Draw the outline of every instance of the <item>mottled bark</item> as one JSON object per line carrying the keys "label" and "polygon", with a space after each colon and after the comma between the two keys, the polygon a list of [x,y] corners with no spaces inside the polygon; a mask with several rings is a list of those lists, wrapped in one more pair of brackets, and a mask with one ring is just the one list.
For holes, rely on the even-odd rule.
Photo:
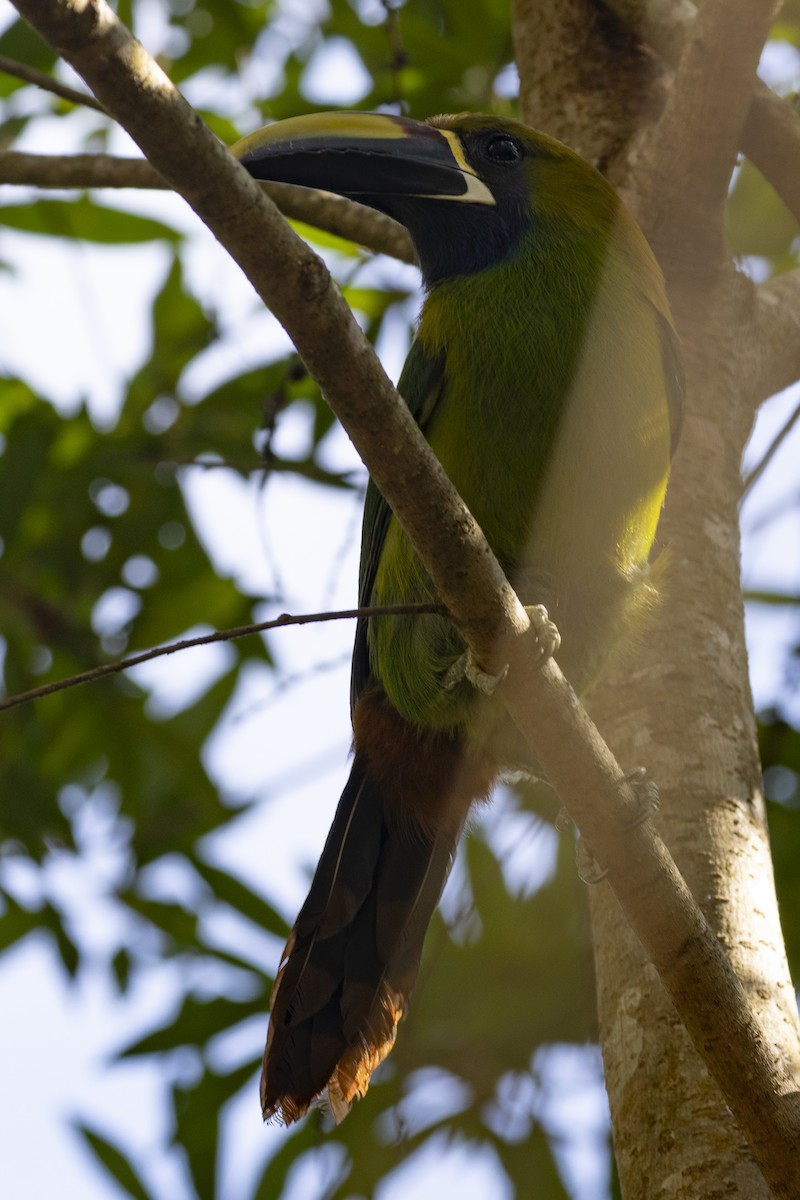
{"label": "mottled bark", "polygon": [[[797,278],[778,281],[758,297],[751,282],[737,273],[725,250],[722,221],[725,192],[737,150],[747,133],[756,62],[773,7],[759,3],[705,4],[703,29],[682,21],[672,44],[678,66],[666,103],[661,74],[643,67],[633,46],[620,38],[610,49],[605,20],[588,0],[565,4],[517,0],[515,28],[526,117],[612,168],[652,240],[668,279],[674,313],[683,342],[688,376],[687,415],[659,536],[671,555],[663,603],[634,654],[604,677],[589,705],[623,765],[645,764],[660,786],[664,805],[658,824],[692,892],[724,947],[768,1038],[796,1074],[800,1068],[797,1009],[782,942],[766,827],[745,644],[739,566],[738,510],[741,454],[758,404],[772,383],[783,386],[798,374],[797,339],[792,337]],[[608,886],[591,889],[602,1044],[621,1182],[625,1197],[740,1197],[745,1200],[771,1195],[723,1098],[695,1051],[642,946],[624,920]],[[719,1012],[720,1036],[725,1036],[726,1012]]]}

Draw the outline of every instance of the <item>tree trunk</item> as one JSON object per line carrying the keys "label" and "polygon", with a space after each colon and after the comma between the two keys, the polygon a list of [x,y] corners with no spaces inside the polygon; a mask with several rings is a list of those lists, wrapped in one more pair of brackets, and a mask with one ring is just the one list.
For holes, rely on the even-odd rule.
{"label": "tree trunk", "polygon": [[[562,138],[610,172],[638,213],[665,270],[687,370],[687,410],[658,541],[669,553],[662,605],[634,650],[606,674],[590,698],[589,708],[622,764],[645,765],[661,789],[660,828],[694,896],[726,950],[766,1033],[796,1070],[800,1064],[800,1032],[777,911],[747,665],[739,566],[738,510],[741,456],[758,402],[759,346],[755,328],[754,288],[720,252],[722,228],[704,239],[706,213],[698,213],[688,235],[677,240],[669,229],[670,192],[646,194],[637,206],[639,153],[664,102],[664,74],[619,28],[604,7],[587,1],[516,0],[515,33],[525,118]],[[749,1200],[770,1194],[721,1095],[694,1050],[669,1000],[605,883],[591,889],[601,1039],[621,1186],[624,1197],[738,1197]],[[693,179],[677,178],[672,186],[691,194]]]}
{"label": "tree trunk", "polygon": [[[646,764],[662,790],[660,828],[692,892],[726,950],[765,1031],[791,1062],[799,1063],[796,1005],[780,931],[766,826],[746,655],[739,569],[738,505],[741,451],[749,428],[749,340],[742,336],[745,283],[730,272],[705,294],[672,294],[676,318],[683,337],[691,400],[661,530],[671,557],[663,602],[629,670],[621,666],[599,686],[591,707],[623,763]],[[634,937],[620,921],[617,904],[605,888],[591,892],[601,1035],[623,1194],[751,1198],[770,1195],[721,1096],[697,1056]]]}

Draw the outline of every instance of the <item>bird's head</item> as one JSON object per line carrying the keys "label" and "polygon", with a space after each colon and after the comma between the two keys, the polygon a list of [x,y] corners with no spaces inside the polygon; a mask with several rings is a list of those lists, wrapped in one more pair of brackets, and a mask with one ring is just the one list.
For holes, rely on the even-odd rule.
{"label": "bird's head", "polygon": [[597,171],[564,145],[518,122],[481,113],[434,117],[424,123],[393,115],[341,111],[291,118],[260,129],[237,143],[232,151],[255,178],[321,189],[349,197],[392,216],[408,229],[415,246],[427,286],[452,276],[470,274],[496,264],[512,254],[524,238],[546,241],[557,231],[559,237],[608,233],[619,205],[615,193]]}

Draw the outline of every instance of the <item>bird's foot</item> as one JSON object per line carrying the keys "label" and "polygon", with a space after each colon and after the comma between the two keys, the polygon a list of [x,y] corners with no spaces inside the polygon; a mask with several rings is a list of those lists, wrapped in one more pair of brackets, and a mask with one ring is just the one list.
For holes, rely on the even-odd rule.
{"label": "bird's foot", "polygon": [[540,655],[540,664],[552,657],[558,652],[561,644],[561,637],[557,626],[551,619],[545,606],[541,605],[524,606],[530,622],[531,629],[535,636],[539,647]]}
{"label": "bird's foot", "polygon": [[583,837],[578,837],[575,848],[575,855],[577,872],[581,881],[589,886],[595,885],[603,881],[608,873],[607,869],[602,867],[592,853]]}
{"label": "bird's foot", "polygon": [[[468,648],[452,665],[445,676],[444,683],[445,690],[452,690],[465,678],[478,692],[491,697],[507,675],[510,666],[506,663],[496,675],[487,672],[477,664],[471,650]],[[541,665],[559,650],[561,643],[560,634],[554,622],[550,619],[546,608],[542,604],[525,607],[532,631],[538,644]]]}
{"label": "bird's foot", "polygon": [[648,778],[645,766],[639,766],[626,773],[617,783],[616,787],[630,786],[636,799],[636,803],[630,808],[631,815],[622,825],[623,831],[630,831],[643,823],[659,810],[661,802],[658,787],[654,780]]}
{"label": "bird's foot", "polygon": [[468,649],[455,661],[446,674],[444,681],[444,688],[452,691],[464,678],[478,691],[484,695],[491,696],[503,681],[508,673],[508,664],[504,665],[500,672],[494,675],[484,671],[476,662],[471,650]]}
{"label": "bird's foot", "polygon": [[559,809],[555,818],[554,823],[555,828],[558,833],[565,833],[571,827],[572,820],[566,807],[562,804]]}
{"label": "bird's foot", "polygon": [[[635,794],[637,803],[631,808],[631,816],[620,825],[622,833],[636,829],[660,809],[660,797],[656,783],[647,777],[646,769],[642,766],[631,769],[616,782],[617,787],[630,786]],[[591,852],[584,838],[579,836],[576,845],[576,864],[579,877],[585,884],[592,885],[600,882],[607,876],[607,869],[602,868]],[[565,832],[571,823],[571,818],[566,808],[562,805],[555,819],[555,826],[558,832]]]}

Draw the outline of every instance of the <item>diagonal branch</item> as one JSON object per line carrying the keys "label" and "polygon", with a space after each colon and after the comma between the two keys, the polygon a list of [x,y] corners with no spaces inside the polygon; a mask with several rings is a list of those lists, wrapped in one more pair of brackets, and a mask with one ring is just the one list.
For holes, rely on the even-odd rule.
{"label": "diagonal branch", "polygon": [[6,74],[24,81],[52,94],[76,104],[91,108],[106,115],[104,107],[90,94],[79,91],[54,79],[49,75],[27,64],[0,54],[0,73]]}
{"label": "diagonal branch", "polygon": [[692,272],[718,268],[726,259],[722,217],[729,184],[755,85],[757,64],[779,0],[705,0],[692,25],[662,117],[646,150],[646,167],[642,173],[641,208],[644,222],[656,246],[681,250],[684,266]]}
{"label": "diagonal branch", "polygon": [[[4,183],[55,189],[98,188],[166,189],[170,186],[147,160],[98,154],[46,155],[0,150],[0,184]],[[286,184],[262,183],[261,187],[286,216],[409,263],[417,262],[414,251],[406,230],[392,219],[362,205],[331,194]]]}
{"label": "diagonal branch", "polygon": [[[780,97],[760,80],[756,80],[752,98],[740,139],[740,148],[772,186],[800,224],[800,114],[789,101]],[[692,0],[608,0],[610,6],[637,35],[673,67],[677,67],[697,16],[697,9]]]}
{"label": "diagonal branch", "polygon": [[742,136],[741,149],[768,181],[800,225],[800,113],[795,104],[779,96],[758,79]]}
{"label": "diagonal branch", "polygon": [[447,607],[480,664],[491,672],[512,661],[502,692],[510,714],[607,870],[610,884],[657,969],[695,1045],[719,1084],[776,1196],[789,1200],[800,1195],[800,1091],[751,1014],[743,990],[652,824],[631,822],[638,801],[553,660],[542,663],[536,638],[525,636],[529,623],[473,518],[460,500],[318,260],[282,223],[275,209],[207,129],[101,0],[14,0],[18,8],[76,67],[114,117],[122,122],[161,173],[182,193],[238,262],[287,329],[411,538]]}

